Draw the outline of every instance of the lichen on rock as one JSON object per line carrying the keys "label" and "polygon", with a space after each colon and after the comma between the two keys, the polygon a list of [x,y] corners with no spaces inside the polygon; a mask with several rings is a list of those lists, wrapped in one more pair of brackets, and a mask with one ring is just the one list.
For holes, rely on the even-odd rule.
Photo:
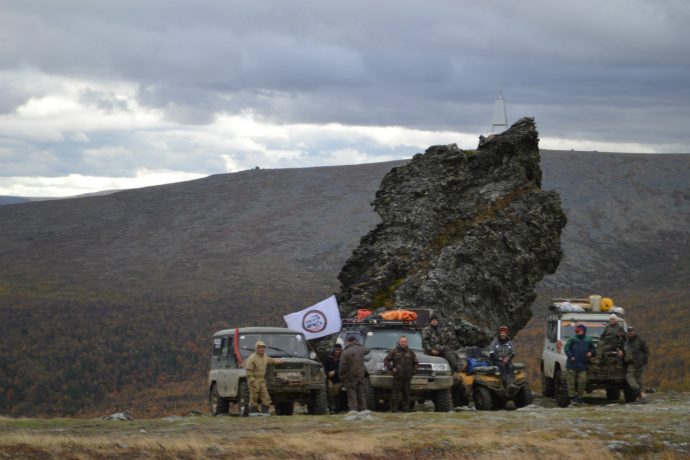
{"label": "lichen on rock", "polygon": [[545,275],[555,272],[562,257],[560,234],[567,221],[557,192],[542,190],[538,135],[533,118],[522,118],[504,133],[481,139],[477,151],[465,151],[454,145],[432,146],[423,154],[417,154],[405,165],[392,169],[384,178],[372,204],[383,221],[365,235],[342,269],[339,278],[342,285],[338,297],[342,314],[347,317],[359,308],[432,308],[444,319],[453,323],[461,343],[467,345],[485,344],[494,335],[499,325],[506,324],[515,332],[524,326],[530,318],[535,286]]}

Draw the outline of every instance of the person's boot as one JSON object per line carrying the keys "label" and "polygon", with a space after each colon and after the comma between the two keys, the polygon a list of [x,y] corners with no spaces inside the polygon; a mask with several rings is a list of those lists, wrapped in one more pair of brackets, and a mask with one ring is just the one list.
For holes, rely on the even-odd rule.
{"label": "person's boot", "polygon": [[258,412],[257,406],[250,405],[248,409],[249,414],[256,413]]}
{"label": "person's boot", "polygon": [[270,406],[261,404],[261,413],[266,415],[270,415],[269,411],[270,407]]}

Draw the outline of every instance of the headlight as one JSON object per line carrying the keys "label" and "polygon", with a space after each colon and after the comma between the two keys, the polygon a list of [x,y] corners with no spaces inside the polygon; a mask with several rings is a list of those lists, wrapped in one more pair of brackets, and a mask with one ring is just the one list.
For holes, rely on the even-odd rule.
{"label": "headlight", "polygon": [[378,362],[374,364],[374,370],[377,371],[387,371],[386,366],[385,368],[384,362]]}
{"label": "headlight", "polygon": [[450,366],[446,363],[432,363],[432,370],[436,372],[446,372],[450,371]]}

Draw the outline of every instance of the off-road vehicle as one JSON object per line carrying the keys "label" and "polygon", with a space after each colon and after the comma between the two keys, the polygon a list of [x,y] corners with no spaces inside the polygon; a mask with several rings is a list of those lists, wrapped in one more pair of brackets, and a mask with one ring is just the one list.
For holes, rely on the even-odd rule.
{"label": "off-road vehicle", "polygon": [[213,350],[208,385],[209,404],[212,415],[228,413],[231,403],[236,407],[236,412],[245,417],[249,412],[249,389],[243,364],[250,354],[255,351],[255,343],[260,340],[266,343],[266,352],[269,356],[280,359],[283,363],[268,366],[266,380],[269,393],[275,406],[276,415],[292,415],[295,401],[306,405],[310,414],[327,414],[327,399],[325,373],[322,365],[315,360],[317,354],[309,351],[303,333],[283,328],[269,327],[246,327],[218,331],[213,336]]}
{"label": "off-road vehicle", "polygon": [[453,405],[458,406],[465,406],[472,399],[477,410],[492,410],[505,408],[507,402],[512,400],[517,409],[531,404],[533,399],[532,394],[527,378],[524,363],[513,363],[513,380],[510,385],[505,385],[498,367],[490,364],[488,350],[477,347],[469,347],[461,353],[459,359],[460,370],[457,374],[457,382],[452,389]]}
{"label": "off-road vehicle", "polygon": [[[584,300],[571,302],[566,299],[553,303],[549,308],[549,313],[546,318],[546,334],[541,362],[542,394],[548,397],[555,397],[560,407],[567,407],[570,403],[567,390],[566,373],[566,365],[567,359],[564,348],[568,339],[575,335],[575,327],[581,324],[587,326],[587,335],[592,337],[595,347],[598,343],[600,336],[607,324],[612,311],[593,311]],[[635,401],[635,392],[627,386],[625,375],[625,370],[622,360],[616,356],[616,351],[606,353],[602,360],[596,357],[590,358],[588,364],[588,381],[586,389],[588,393],[598,389],[605,389],[608,400],[619,400],[622,389],[626,403]],[[623,317],[622,309],[617,309],[618,323],[623,325],[624,331],[627,326]],[[574,305],[579,311],[564,311],[563,305]]]}
{"label": "off-road vehicle", "polygon": [[454,383],[450,366],[444,358],[424,354],[421,333],[415,322],[401,321],[369,320],[370,321],[345,320],[336,342],[345,346],[347,338],[354,335],[361,344],[371,351],[365,358],[367,406],[371,410],[384,410],[389,408],[393,375],[384,367],[384,359],[389,350],[395,348],[400,337],[404,335],[408,337],[408,347],[415,352],[419,364],[411,382],[411,394],[412,406],[416,402],[433,401],[436,412],[448,412],[451,408],[451,400],[450,389]]}

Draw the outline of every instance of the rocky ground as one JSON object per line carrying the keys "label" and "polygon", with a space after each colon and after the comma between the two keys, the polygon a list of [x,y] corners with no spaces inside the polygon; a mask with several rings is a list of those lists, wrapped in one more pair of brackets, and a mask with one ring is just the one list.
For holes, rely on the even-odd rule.
{"label": "rocky ground", "polygon": [[526,458],[658,458],[665,459],[690,458],[690,393],[655,393],[644,405],[608,403],[599,395],[586,399],[587,404],[582,407],[559,409],[549,400],[536,397],[533,405],[517,410],[479,412],[464,407],[450,413],[429,413],[429,407],[419,407],[417,412],[405,414],[376,413],[351,416],[344,414],[321,416],[296,415],[291,417],[211,417],[207,415],[171,416],[153,420],[51,419],[20,419],[0,418],[0,458],[49,458],[72,459],[101,458],[262,459],[273,458],[328,459],[353,459]]}

